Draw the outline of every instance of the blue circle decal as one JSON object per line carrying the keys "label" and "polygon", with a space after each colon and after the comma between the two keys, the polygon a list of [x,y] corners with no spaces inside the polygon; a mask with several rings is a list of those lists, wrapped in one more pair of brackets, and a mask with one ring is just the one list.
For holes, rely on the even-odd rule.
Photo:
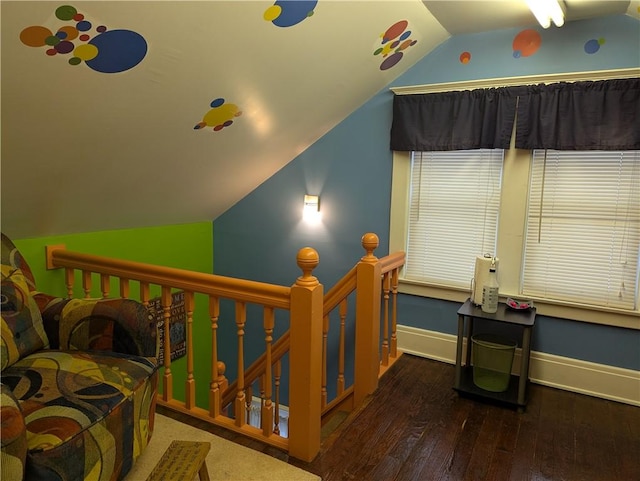
{"label": "blue circle decal", "polygon": [[110,30],[93,37],[88,43],[93,45],[98,49],[98,53],[96,57],[90,60],[86,61],[86,65],[99,72],[106,73],[115,73],[125,71],[134,67],[143,60],[147,51],[147,44],[143,37],[135,32],[127,30]]}

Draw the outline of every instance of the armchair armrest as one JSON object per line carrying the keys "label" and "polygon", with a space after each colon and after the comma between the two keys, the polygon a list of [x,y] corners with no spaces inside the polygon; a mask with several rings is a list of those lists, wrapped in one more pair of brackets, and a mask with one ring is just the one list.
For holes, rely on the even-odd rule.
{"label": "armchair armrest", "polygon": [[156,325],[143,304],[132,299],[75,299],[49,298],[45,305],[44,301],[48,296],[37,293],[38,303],[42,309],[43,322],[52,348],[86,350],[99,350],[157,358],[159,349]]}
{"label": "armchair armrest", "polygon": [[27,452],[28,451],[25,421],[18,402],[9,387],[0,383],[1,390],[0,399],[0,411],[1,427],[0,431],[1,449],[0,469],[1,479],[22,480],[24,475]]}

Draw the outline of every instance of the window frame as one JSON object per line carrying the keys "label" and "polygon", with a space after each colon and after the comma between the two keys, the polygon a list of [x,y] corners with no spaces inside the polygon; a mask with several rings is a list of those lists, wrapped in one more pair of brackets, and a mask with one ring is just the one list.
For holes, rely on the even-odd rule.
{"label": "window frame", "polygon": [[[526,217],[531,167],[532,150],[514,149],[514,136],[512,136],[511,147],[504,152],[502,188],[498,227],[497,254],[500,259],[499,281],[502,301],[508,297],[519,297],[526,227]],[[602,71],[486,80],[421,86],[392,88],[395,94],[427,93],[445,91],[563,81],[599,80],[640,76],[640,68]],[[404,251],[406,247],[408,223],[411,174],[411,153],[394,151],[393,160],[389,246],[389,252]],[[640,310],[633,311],[620,309],[590,306],[574,303],[533,298],[538,314],[547,316],[635,329],[640,329]],[[398,292],[414,295],[458,302],[464,302],[470,295],[470,289],[461,289],[405,279],[400,275]]]}

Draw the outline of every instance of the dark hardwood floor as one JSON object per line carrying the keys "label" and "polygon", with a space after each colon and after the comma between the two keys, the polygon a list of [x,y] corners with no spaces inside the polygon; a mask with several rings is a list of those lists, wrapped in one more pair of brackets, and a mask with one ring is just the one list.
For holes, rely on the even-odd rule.
{"label": "dark hardwood floor", "polygon": [[[321,476],[324,481],[352,480],[361,481],[486,480],[511,480],[624,481],[640,480],[640,408],[538,385],[530,385],[528,406],[524,413],[460,396],[453,390],[454,366],[404,354],[382,378],[378,390],[359,410],[355,411],[325,439],[321,452],[312,463],[301,462],[276,449],[223,430],[196,422],[197,426]],[[158,409],[162,413],[184,421],[182,416]]]}

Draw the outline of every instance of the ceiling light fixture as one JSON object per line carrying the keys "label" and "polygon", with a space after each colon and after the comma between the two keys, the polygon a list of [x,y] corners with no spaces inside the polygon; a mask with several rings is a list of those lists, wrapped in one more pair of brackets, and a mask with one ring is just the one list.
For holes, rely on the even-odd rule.
{"label": "ceiling light fixture", "polygon": [[540,25],[545,29],[550,27],[552,20],[556,27],[560,27],[564,25],[564,13],[560,5],[558,0],[526,0],[527,5],[536,18]]}

